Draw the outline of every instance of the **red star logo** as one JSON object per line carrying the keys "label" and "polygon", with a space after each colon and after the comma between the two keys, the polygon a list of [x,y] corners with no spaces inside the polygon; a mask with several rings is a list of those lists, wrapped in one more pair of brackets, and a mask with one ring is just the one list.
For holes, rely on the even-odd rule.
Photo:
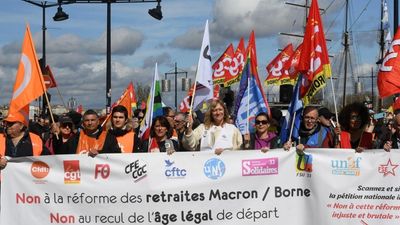
{"label": "red star logo", "polygon": [[380,173],[383,173],[383,176],[387,176],[387,175],[391,174],[396,177],[395,170],[399,165],[400,164],[392,164],[391,159],[389,159],[387,163],[388,164],[381,164],[378,169],[379,174]]}

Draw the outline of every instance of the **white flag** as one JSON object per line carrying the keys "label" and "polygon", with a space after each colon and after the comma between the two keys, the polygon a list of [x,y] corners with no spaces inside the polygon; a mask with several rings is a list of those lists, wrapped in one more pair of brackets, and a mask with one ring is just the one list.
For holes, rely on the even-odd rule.
{"label": "white flag", "polygon": [[196,76],[196,88],[195,95],[193,101],[193,109],[197,109],[203,102],[213,98],[213,92],[212,69],[211,56],[209,36],[208,19],[205,26],[203,38],[198,64]]}

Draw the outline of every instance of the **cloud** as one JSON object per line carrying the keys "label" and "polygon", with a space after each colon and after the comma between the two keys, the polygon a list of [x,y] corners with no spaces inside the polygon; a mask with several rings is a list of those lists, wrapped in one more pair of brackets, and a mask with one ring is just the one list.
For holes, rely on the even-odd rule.
{"label": "cloud", "polygon": [[169,66],[173,66],[172,65],[171,55],[165,52],[159,55],[154,56],[150,56],[146,58],[143,60],[143,64],[142,68],[154,68],[155,63],[156,63],[157,61],[158,65],[165,64]]}

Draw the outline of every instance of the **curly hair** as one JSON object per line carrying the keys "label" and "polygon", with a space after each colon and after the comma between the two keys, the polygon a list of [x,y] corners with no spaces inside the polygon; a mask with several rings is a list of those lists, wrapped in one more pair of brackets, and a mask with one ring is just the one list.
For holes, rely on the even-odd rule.
{"label": "curly hair", "polygon": [[150,131],[150,135],[151,137],[155,137],[155,125],[158,120],[160,124],[160,125],[167,128],[167,134],[166,134],[168,139],[172,137],[173,129],[165,116],[158,116],[153,120]]}
{"label": "curly hair", "polygon": [[224,121],[222,122],[227,123],[229,120],[229,115],[228,110],[226,106],[223,101],[222,101],[218,99],[214,99],[216,100],[212,100],[209,106],[209,108],[205,114],[204,124],[206,128],[210,128],[214,123],[215,122],[212,116],[212,111],[219,105],[221,105],[224,109]]}
{"label": "curly hair", "polygon": [[350,131],[350,127],[351,113],[353,112],[358,113],[361,119],[361,126],[359,127],[363,127],[368,124],[369,124],[370,120],[369,111],[367,107],[362,103],[358,102],[354,102],[354,103],[349,104],[344,107],[339,114],[339,122],[343,131]]}

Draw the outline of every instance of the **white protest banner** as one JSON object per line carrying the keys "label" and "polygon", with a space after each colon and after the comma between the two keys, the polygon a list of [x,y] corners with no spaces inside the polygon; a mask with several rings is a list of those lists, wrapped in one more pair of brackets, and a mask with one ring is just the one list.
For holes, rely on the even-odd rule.
{"label": "white protest banner", "polygon": [[98,155],[94,158],[83,155],[68,155],[19,158],[11,160],[2,172],[1,195],[1,225],[93,224],[179,224],[232,224],[236,225],[259,224],[286,224],[307,225],[348,224],[352,225],[369,224],[400,224],[400,181],[399,176],[400,152],[395,149],[388,153],[381,150],[372,150],[359,154],[351,150],[335,149],[309,149],[305,155],[298,156],[294,150],[287,152],[280,149],[262,153],[258,151],[225,151],[220,156],[207,152],[197,152],[175,153],[169,156],[165,153],[123,154]]}

